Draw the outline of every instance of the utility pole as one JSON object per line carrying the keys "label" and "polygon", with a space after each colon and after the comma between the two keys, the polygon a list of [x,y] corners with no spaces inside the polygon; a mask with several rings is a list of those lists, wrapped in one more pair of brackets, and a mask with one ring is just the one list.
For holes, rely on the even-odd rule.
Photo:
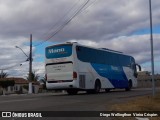
{"label": "utility pole", "polygon": [[1,69],[1,78],[2,80],[3,69]]}
{"label": "utility pole", "polygon": [[32,94],[32,34],[30,34],[30,48],[29,61],[29,92],[28,90],[29,94]]}
{"label": "utility pole", "polygon": [[151,50],[151,59],[152,73],[152,96],[155,96],[155,86],[154,73],[154,59],[153,46],[153,41],[152,28],[152,11],[151,0],[149,0],[149,5],[150,19],[150,36]]}

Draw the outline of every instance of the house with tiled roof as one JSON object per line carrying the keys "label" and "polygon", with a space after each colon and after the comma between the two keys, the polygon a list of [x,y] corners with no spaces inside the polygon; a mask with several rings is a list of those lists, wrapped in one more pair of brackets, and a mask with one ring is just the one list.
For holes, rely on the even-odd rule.
{"label": "house with tiled roof", "polygon": [[[9,78],[0,78],[0,81],[5,80],[12,80],[16,83],[15,84],[14,86],[9,86],[6,90],[6,94],[17,93],[23,93],[21,94],[26,93],[28,93],[28,84],[29,84],[28,80],[27,80],[23,78],[18,78],[13,77]],[[33,93],[38,93],[39,87],[39,83],[37,82],[32,82],[32,87]],[[2,90],[4,89],[0,88],[0,94],[2,94]]]}

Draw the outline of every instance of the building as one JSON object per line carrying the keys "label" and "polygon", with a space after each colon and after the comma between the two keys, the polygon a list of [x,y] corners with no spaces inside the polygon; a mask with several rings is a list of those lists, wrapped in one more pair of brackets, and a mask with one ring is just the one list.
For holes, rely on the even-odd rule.
{"label": "building", "polygon": [[[138,87],[146,87],[144,88],[148,87],[152,87],[152,77],[150,73],[151,72],[145,71],[140,71],[142,72],[138,72]],[[155,76],[154,74],[155,85],[156,87],[160,87],[160,74],[156,74]]]}
{"label": "building", "polygon": [[[5,90],[5,94],[11,94],[15,93],[20,94],[28,93],[28,81],[26,79],[22,78],[17,78],[11,77],[13,78],[6,78],[0,79],[0,81],[3,80],[14,80],[15,84],[14,86],[10,86]],[[33,93],[38,93],[39,87],[39,83],[37,82],[32,82],[33,88]],[[3,90],[1,86],[0,90],[0,94],[3,94]]]}

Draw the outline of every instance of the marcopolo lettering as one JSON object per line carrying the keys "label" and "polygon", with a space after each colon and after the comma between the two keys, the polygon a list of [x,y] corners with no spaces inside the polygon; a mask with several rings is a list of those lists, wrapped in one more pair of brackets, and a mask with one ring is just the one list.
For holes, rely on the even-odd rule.
{"label": "marcopolo lettering", "polygon": [[49,48],[48,53],[52,54],[50,53],[55,53],[64,52],[66,50],[63,48],[59,48],[61,49],[50,49]]}

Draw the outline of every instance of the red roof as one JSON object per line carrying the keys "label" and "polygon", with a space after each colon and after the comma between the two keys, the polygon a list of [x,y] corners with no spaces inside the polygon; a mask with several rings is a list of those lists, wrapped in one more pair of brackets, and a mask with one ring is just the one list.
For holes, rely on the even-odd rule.
{"label": "red roof", "polygon": [[0,80],[14,80],[15,82],[15,84],[28,84],[28,81],[26,79],[22,78],[0,78]]}
{"label": "red roof", "polygon": [[[15,84],[28,84],[29,83],[28,80],[27,80],[23,78],[17,78],[11,77],[13,78],[0,78],[0,80],[14,80],[15,82]],[[38,85],[40,83],[36,82],[31,82],[34,84]]]}

